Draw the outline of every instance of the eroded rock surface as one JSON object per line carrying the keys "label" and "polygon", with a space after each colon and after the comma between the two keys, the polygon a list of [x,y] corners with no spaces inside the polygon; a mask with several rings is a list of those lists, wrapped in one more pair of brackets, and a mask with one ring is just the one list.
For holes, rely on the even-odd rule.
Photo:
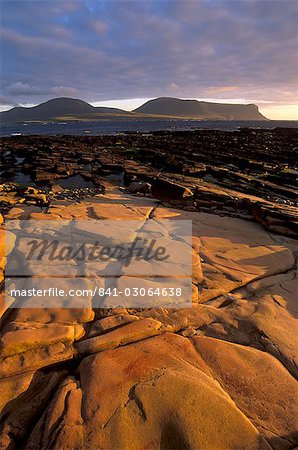
{"label": "eroded rock surface", "polygon": [[[211,213],[255,221],[274,233],[298,237],[297,206],[297,139],[297,129],[281,128],[267,130],[243,128],[238,131],[200,130],[178,132],[128,133],[116,136],[26,136],[1,138],[0,155],[3,165],[2,176],[6,183],[0,187],[0,205],[7,210],[10,206],[24,203],[46,207],[54,199],[67,199],[72,202],[103,193],[102,177],[108,177],[127,187],[130,192],[156,197],[187,210]],[[15,181],[25,185],[24,189],[19,188]],[[28,191],[27,184],[32,186]]]}
{"label": "eroded rock surface", "polygon": [[[107,309],[96,307],[91,301],[83,308],[66,309],[62,308],[11,308],[1,299],[0,387],[2,416],[1,448],[6,449],[137,449],[264,449],[289,450],[298,445],[297,364],[297,242],[290,237],[271,233],[254,222],[195,211],[189,206],[184,209],[166,206],[156,199],[129,195],[110,182],[101,181],[105,186],[105,193],[95,197],[87,197],[74,203],[53,198],[47,209],[37,204],[19,204],[4,212],[4,219],[68,220],[76,219],[91,220],[127,219],[135,221],[139,228],[147,221],[190,219],[193,224],[192,307],[183,309],[161,307],[149,309],[117,307]],[[9,251],[22,252],[11,237]],[[192,196],[178,189],[177,193],[188,201]],[[118,278],[118,284],[124,281],[125,273]],[[77,234],[84,231],[78,227]]]}

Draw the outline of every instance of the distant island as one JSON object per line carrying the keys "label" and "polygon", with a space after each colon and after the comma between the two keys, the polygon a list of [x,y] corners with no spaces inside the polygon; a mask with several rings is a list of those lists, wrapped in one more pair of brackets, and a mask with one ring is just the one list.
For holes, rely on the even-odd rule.
{"label": "distant island", "polygon": [[257,104],[231,104],[215,103],[193,100],[185,100],[168,97],[162,97],[150,100],[131,112],[116,108],[99,107],[95,107],[82,100],[63,97],[61,98],[55,98],[33,107],[15,107],[10,110],[1,112],[0,117],[1,123],[8,123],[48,121],[62,120],[67,121],[113,120],[121,118],[128,120],[177,118],[175,119],[209,120],[269,120],[259,112]]}
{"label": "distant island", "polygon": [[134,110],[134,112],[157,115],[173,115],[178,117],[182,117],[213,120],[269,120],[259,112],[257,104],[249,104],[245,105],[241,104],[232,104],[216,103],[193,100],[185,100],[167,97],[162,97],[151,100]]}

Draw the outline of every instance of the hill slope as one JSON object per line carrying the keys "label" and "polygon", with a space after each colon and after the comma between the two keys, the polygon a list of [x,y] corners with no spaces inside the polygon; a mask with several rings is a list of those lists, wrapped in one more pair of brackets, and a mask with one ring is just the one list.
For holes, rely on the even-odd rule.
{"label": "hill slope", "polygon": [[106,115],[112,120],[113,116],[122,115],[129,119],[143,119],[161,116],[181,117],[185,118],[217,120],[267,120],[259,111],[257,106],[253,104],[246,105],[236,104],[227,104],[204,102],[193,100],[183,100],[175,98],[163,97],[154,99],[147,102],[138,108],[131,112],[116,108],[99,107],[95,107],[84,101],[77,99],[63,97],[53,99],[33,107],[15,107],[8,111],[0,112],[0,121],[3,123],[10,123],[34,121],[46,121],[61,118],[64,120],[100,120]]}
{"label": "hill slope", "polygon": [[257,106],[253,104],[244,105],[240,104],[227,104],[206,102],[194,100],[183,100],[175,98],[165,97],[160,97],[147,102],[138,108],[134,110],[134,112],[147,114],[164,115],[168,115],[184,117],[194,117],[213,120],[219,119],[224,120],[267,120],[259,111]]}
{"label": "hill slope", "polygon": [[29,121],[48,120],[67,115],[80,115],[100,113],[115,114],[123,114],[121,113],[130,114],[123,110],[115,108],[95,107],[84,101],[77,99],[63,97],[61,98],[56,98],[40,104],[36,106],[27,108],[25,107],[15,107],[8,111],[2,112],[0,116],[1,122],[6,123]]}

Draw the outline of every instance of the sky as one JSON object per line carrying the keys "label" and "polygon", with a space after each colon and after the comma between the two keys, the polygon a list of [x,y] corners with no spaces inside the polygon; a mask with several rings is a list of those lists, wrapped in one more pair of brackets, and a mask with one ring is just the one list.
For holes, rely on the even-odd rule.
{"label": "sky", "polygon": [[0,0],[1,42],[1,67],[0,71],[1,87],[1,111],[17,105],[34,105],[55,97],[64,96],[83,99],[97,106],[117,106],[129,110],[138,106],[148,99],[160,96],[166,96],[233,103],[256,103],[264,115],[272,119],[298,119],[298,0],[43,0]]}

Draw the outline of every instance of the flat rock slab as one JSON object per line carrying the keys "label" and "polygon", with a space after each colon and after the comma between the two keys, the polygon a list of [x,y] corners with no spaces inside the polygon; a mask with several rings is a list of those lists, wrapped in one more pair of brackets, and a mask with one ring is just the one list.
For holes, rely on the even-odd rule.
{"label": "flat rock slab", "polygon": [[[253,349],[207,337],[194,337],[193,342],[199,353],[212,371],[214,377],[231,397],[240,409],[264,435],[272,447],[277,449],[286,449],[290,444],[295,445],[298,439],[298,432],[293,432],[298,426],[297,414],[298,410],[298,387],[296,382],[282,364],[269,354]],[[290,399],[285,409],[284,405],[285,399]]]}
{"label": "flat rock slab", "polygon": [[[85,200],[75,204],[70,202],[54,202],[45,214],[39,207],[26,206],[11,209],[9,217],[56,221],[76,219],[80,221],[111,220],[132,220],[138,233],[145,225],[163,228],[161,220],[170,219],[165,241],[168,246],[177,229],[176,220],[192,220],[192,238],[189,244],[192,256],[191,290],[187,301],[194,301],[190,308],[174,308],[169,304],[157,304],[152,309],[122,304],[114,308],[98,304],[92,299],[74,308],[50,307],[48,299],[38,308],[6,309],[3,305],[2,357],[0,361],[1,388],[5,391],[2,403],[5,419],[1,434],[2,448],[50,449],[77,448],[83,450],[91,448],[144,449],[200,448],[205,450],[260,449],[290,450],[297,443],[297,406],[295,402],[298,342],[295,333],[297,322],[297,274],[295,268],[295,260],[298,244],[289,238],[271,234],[254,223],[232,218],[165,207],[150,199],[135,198],[108,186],[105,196]],[[86,289],[95,285],[106,286],[95,265],[88,264],[89,279],[80,280]],[[113,281],[113,287],[134,286],[136,278],[122,272]],[[82,236],[88,229],[78,226],[74,233]],[[63,281],[66,290],[69,282],[74,286],[76,277]],[[39,278],[40,286],[47,287],[48,280]],[[148,278],[147,283],[157,283],[156,279]],[[56,265],[53,273],[63,269]],[[14,252],[14,240],[9,251]],[[72,277],[82,272],[74,271]]]}
{"label": "flat rock slab", "polygon": [[158,334],[162,324],[160,322],[150,318],[147,318],[133,322],[125,326],[109,332],[109,333],[91,338],[78,343],[76,346],[77,351],[79,355],[84,354],[82,355],[100,352],[106,350],[129,344]]}
{"label": "flat rock slab", "polygon": [[19,329],[6,332],[1,338],[0,343],[0,357],[4,357],[19,353],[22,353],[35,348],[45,347],[49,345],[61,342],[73,342],[75,338],[75,331],[74,326],[70,326],[57,324],[49,324],[39,328],[35,328],[31,327],[26,329]]}

